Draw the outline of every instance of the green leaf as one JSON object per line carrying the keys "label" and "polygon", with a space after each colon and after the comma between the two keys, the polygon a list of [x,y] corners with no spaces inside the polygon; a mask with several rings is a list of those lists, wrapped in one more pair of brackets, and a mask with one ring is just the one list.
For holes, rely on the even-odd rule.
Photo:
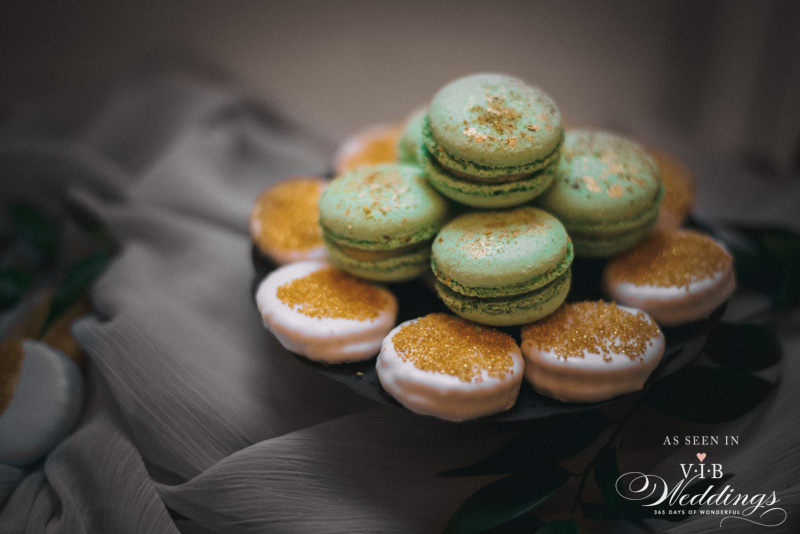
{"label": "green leaf", "polygon": [[54,264],[58,248],[59,234],[57,225],[43,214],[37,207],[26,203],[16,203],[8,206],[9,217],[17,235],[23,240],[31,244],[42,257],[43,263],[48,266]]}
{"label": "green leaf", "polygon": [[32,280],[30,275],[23,271],[15,269],[0,271],[0,309],[5,309],[14,305],[22,299],[31,286]]}
{"label": "green leaf", "polygon": [[709,357],[715,362],[730,368],[746,371],[757,371],[771,366],[779,362],[781,358],[781,348],[774,325],[765,324],[737,324],[721,323],[716,328],[706,348]]}
{"label": "green leaf", "polygon": [[798,266],[800,266],[800,236],[788,230],[779,228],[770,228],[763,231],[759,236],[759,240],[762,247],[774,261],[777,266],[778,274],[773,294],[773,303],[776,308],[783,309],[794,307],[800,304],[800,281],[797,276]]}
{"label": "green leaf", "polygon": [[773,388],[773,384],[759,377],[736,370],[720,367],[699,366],[687,368],[654,383],[647,398],[650,405],[661,412],[681,420],[702,423],[718,423],[733,420],[752,410],[764,400]]}
{"label": "green leaf", "polygon": [[598,454],[593,465],[593,474],[596,482],[603,495],[605,502],[613,516],[625,518],[631,516],[628,507],[628,501],[620,496],[616,488],[616,484],[621,474],[619,468],[617,454],[617,448],[609,446],[602,449]]}
{"label": "green leaf", "polygon": [[67,310],[81,297],[87,292],[90,286],[104,270],[111,259],[111,255],[107,253],[96,253],[85,258],[72,266],[66,274],[54,297],[52,307],[44,327],[46,327]]}
{"label": "green leaf", "polygon": [[800,264],[800,235],[788,229],[772,227],[750,227],[744,226],[736,229],[752,241],[753,247],[735,247],[731,249],[734,256],[737,275],[741,283],[768,294],[772,297],[774,307],[778,309],[787,309],[800,305],[800,279],[795,275]]}
{"label": "green leaf", "polygon": [[541,463],[556,463],[582,450],[591,444],[607,426],[608,422],[601,414],[594,412],[585,412],[562,417],[554,417],[532,422],[513,439],[489,456],[471,465],[443,472],[440,476],[468,476],[513,473],[538,468]]}
{"label": "green leaf", "polygon": [[542,527],[535,531],[535,534],[578,534],[579,531],[577,523],[572,519],[568,520],[558,521],[552,521],[545,524]]}
{"label": "green leaf", "polygon": [[480,489],[465,500],[450,519],[444,529],[442,534],[477,534],[504,524],[526,513],[548,499],[570,476],[568,471],[557,465],[545,464],[536,472],[516,473],[496,481]]}

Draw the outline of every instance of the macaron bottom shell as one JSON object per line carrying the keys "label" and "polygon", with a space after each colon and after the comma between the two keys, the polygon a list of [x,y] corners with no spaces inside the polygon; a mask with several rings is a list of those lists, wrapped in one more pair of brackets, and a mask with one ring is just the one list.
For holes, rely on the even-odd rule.
{"label": "macaron bottom shell", "polygon": [[571,271],[567,270],[564,274],[541,288],[519,295],[507,297],[485,298],[468,296],[455,292],[440,281],[436,282],[436,292],[446,307],[456,314],[466,319],[483,324],[494,326],[513,326],[529,323],[540,319],[554,312],[565,300],[569,291],[571,282]]}
{"label": "macaron bottom shell", "polygon": [[531,201],[544,192],[552,184],[557,166],[552,164],[533,174],[509,182],[484,182],[466,179],[455,175],[445,170],[428,151],[425,147],[422,147],[420,158],[422,167],[431,185],[444,196],[458,203],[477,208],[501,208],[515,206]]}
{"label": "macaron bottom shell", "polygon": [[[499,179],[510,176],[528,175],[539,171],[558,161],[564,141],[564,134],[562,130],[558,141],[550,152],[537,160],[524,164],[505,167],[498,167],[482,165],[466,158],[457,157],[451,154],[437,142],[432,133],[427,119],[423,124],[422,137],[425,148],[438,162],[443,168],[448,169],[454,173],[474,177],[478,179]],[[475,152],[476,161],[480,156],[479,150]]]}
{"label": "macaron bottom shell", "polygon": [[337,267],[351,274],[369,280],[381,282],[399,282],[408,281],[421,276],[430,270],[430,259],[431,253],[430,246],[425,245],[420,247],[413,248],[408,252],[396,254],[390,251],[382,258],[379,253],[372,259],[357,258],[349,254],[341,247],[329,239],[324,238],[328,252],[328,260]]}
{"label": "macaron bottom shell", "polygon": [[620,232],[609,232],[600,228],[593,232],[586,231],[574,232],[568,231],[572,240],[576,256],[587,258],[607,258],[614,256],[631,248],[644,239],[653,229],[658,219],[658,210],[654,210],[654,216],[646,220],[642,226]]}

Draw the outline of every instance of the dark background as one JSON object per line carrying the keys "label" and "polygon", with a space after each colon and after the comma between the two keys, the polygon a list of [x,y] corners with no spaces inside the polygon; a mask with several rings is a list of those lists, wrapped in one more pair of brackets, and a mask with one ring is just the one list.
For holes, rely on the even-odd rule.
{"label": "dark background", "polygon": [[48,105],[56,109],[68,107],[76,95],[87,95],[133,71],[163,62],[208,62],[235,75],[246,89],[296,119],[312,126],[334,141],[370,123],[399,121],[453,77],[482,70],[514,74],[547,91],[557,102],[569,126],[589,125],[613,128],[650,143],[675,137],[701,151],[745,163],[771,180],[797,176],[800,131],[800,7],[796,1],[638,1],[445,1],[371,2],[365,1],[291,2],[187,0],[138,1],[126,0],[83,2],[4,2],[0,19],[0,118]]}

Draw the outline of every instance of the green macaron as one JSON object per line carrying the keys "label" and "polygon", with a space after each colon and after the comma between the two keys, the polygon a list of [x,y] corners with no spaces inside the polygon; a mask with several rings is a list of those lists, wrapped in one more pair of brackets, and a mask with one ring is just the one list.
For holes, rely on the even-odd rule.
{"label": "green macaron", "polygon": [[427,111],[427,107],[422,107],[413,112],[405,121],[402,132],[398,140],[396,150],[398,162],[403,163],[420,166],[420,149],[423,143],[422,136],[423,125]]}
{"label": "green macaron", "polygon": [[332,180],[319,199],[320,225],[331,262],[344,270],[367,279],[388,282],[409,280],[429,271],[430,246],[431,240],[451,216],[449,203],[430,186],[419,168],[402,164],[383,164],[358,168]]}
{"label": "green macaron", "polygon": [[541,90],[512,77],[496,74],[477,74],[458,79],[443,87],[432,99],[423,130],[423,138],[429,152],[449,171],[474,178],[487,180],[528,175],[540,170],[556,159],[563,137],[560,114],[553,101]]}
{"label": "green macaron", "polygon": [[606,132],[580,131],[567,132],[556,178],[550,188],[536,200],[536,204],[559,218],[566,228],[574,243],[576,256],[591,257],[611,257],[635,245],[651,231],[658,219],[659,207],[663,193],[663,185],[657,165],[639,145],[625,138]]}
{"label": "green macaron", "polygon": [[431,265],[437,280],[437,293],[448,308],[458,315],[473,321],[496,326],[508,326],[532,322],[553,312],[565,299],[570,286],[570,267],[573,257],[572,244],[563,225],[555,217],[544,211],[528,205],[508,210],[472,212],[458,216],[443,227],[434,240],[432,247]]}

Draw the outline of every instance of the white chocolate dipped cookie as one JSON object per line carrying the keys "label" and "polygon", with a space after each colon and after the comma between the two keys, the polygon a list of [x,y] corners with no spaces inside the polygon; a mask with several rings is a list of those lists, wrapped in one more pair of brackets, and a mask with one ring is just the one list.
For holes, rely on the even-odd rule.
{"label": "white chocolate dipped cookie", "polygon": [[511,408],[516,401],[523,377],[523,360],[520,349],[512,337],[492,328],[465,320],[450,314],[435,313],[405,322],[394,328],[384,340],[376,365],[377,374],[384,389],[403,405],[414,412],[453,421],[462,421],[502,412]]}
{"label": "white chocolate dipped cookie", "polygon": [[657,230],[636,247],[609,261],[603,271],[603,287],[610,298],[618,303],[644,310],[662,326],[675,326],[705,318],[731,296],[736,286],[732,257],[725,249],[710,237],[692,230]]}
{"label": "white chocolate dipped cookie", "polygon": [[665,349],[665,338],[656,323],[646,314],[638,310],[600,301],[565,304],[553,314],[540,321],[524,326],[521,333],[521,348],[525,358],[525,377],[534,389],[544,395],[566,402],[597,402],[642,389],[647,379],[659,364]]}
{"label": "white chocolate dipped cookie", "polygon": [[393,294],[382,286],[367,282],[334,268],[326,262],[308,261],[290,264],[277,269],[268,275],[261,283],[256,294],[257,305],[266,326],[288,350],[313,360],[328,363],[342,363],[366,360],[379,353],[382,340],[395,324],[397,313],[397,301]]}
{"label": "white chocolate dipped cookie", "polygon": [[252,239],[261,253],[268,257],[277,265],[283,265],[297,261],[326,259],[327,252],[322,240],[322,232],[318,223],[319,214],[318,200],[326,184],[324,178],[313,176],[298,176],[285,179],[267,188],[257,197],[249,218],[249,231]]}

